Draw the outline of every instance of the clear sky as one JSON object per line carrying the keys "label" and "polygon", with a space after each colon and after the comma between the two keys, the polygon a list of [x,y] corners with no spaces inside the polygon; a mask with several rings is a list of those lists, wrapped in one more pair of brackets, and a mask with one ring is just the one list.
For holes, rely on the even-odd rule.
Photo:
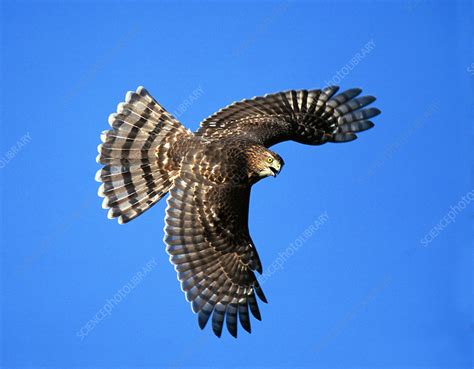
{"label": "clear sky", "polygon": [[[1,368],[187,368],[197,366],[213,368],[471,368],[474,338],[472,224],[474,214],[472,172],[474,56],[472,52],[473,18],[472,2],[411,0],[395,2],[235,2],[226,4],[211,2],[33,2],[3,1],[1,13],[1,139],[0,162],[1,190]],[[127,92],[142,84],[187,126],[195,130],[200,120],[233,101],[280,90],[320,88],[333,81],[345,88],[358,87],[379,98],[375,105],[382,110],[375,127],[350,143],[311,147],[289,142],[273,147],[287,162],[280,176],[263,180],[253,187],[249,226],[266,272],[263,287],[270,304],[260,304],[263,321],[252,320],[252,335],[240,329],[237,341],[226,332],[218,340],[209,327],[202,332],[180,288],[162,242],[165,201],[125,226],[106,219],[94,178],[100,131],[108,129],[107,118]],[[281,263],[283,254],[292,243],[300,247]],[[304,232],[319,219],[317,232]]]}

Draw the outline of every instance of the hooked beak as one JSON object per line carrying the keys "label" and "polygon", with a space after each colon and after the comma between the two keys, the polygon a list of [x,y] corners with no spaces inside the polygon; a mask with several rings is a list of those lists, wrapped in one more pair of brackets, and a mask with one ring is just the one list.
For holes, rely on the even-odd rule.
{"label": "hooked beak", "polygon": [[282,168],[284,164],[283,160],[279,161],[281,162],[275,161],[272,166],[269,167],[272,173],[272,176],[275,177],[280,173]]}
{"label": "hooked beak", "polygon": [[275,177],[279,174],[280,170],[278,170],[275,168],[274,167],[270,167],[271,173],[272,171],[272,176]]}

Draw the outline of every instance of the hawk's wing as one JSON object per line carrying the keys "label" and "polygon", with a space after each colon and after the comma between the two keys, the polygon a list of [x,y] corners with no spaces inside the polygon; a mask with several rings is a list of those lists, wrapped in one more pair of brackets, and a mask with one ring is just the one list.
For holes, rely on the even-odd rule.
{"label": "hawk's wing", "polygon": [[269,147],[282,141],[291,140],[307,144],[317,145],[327,142],[345,142],[353,140],[358,137],[354,134],[370,128],[374,125],[369,119],[379,114],[379,110],[375,108],[364,108],[376,99],[371,96],[356,97],[361,93],[361,89],[351,89],[337,95],[338,87],[333,86],[320,90],[306,90],[282,92],[244,100],[232,104],[212,115],[202,122],[197,134],[206,137],[220,138],[225,137],[237,137],[241,136]]}
{"label": "hawk's wing", "polygon": [[215,183],[205,179],[196,171],[192,171],[191,164],[182,168],[180,177],[175,180],[168,199],[165,222],[165,241],[171,261],[175,266],[182,288],[195,313],[198,313],[199,326],[203,329],[212,313],[212,327],[215,334],[220,337],[225,318],[228,331],[236,338],[238,318],[245,330],[250,331],[249,309],[259,321],[260,315],[255,294],[263,301],[267,302],[253,271],[261,273],[262,269],[258,255],[248,231],[248,213],[250,190],[249,185],[237,184],[230,181],[226,183]]}

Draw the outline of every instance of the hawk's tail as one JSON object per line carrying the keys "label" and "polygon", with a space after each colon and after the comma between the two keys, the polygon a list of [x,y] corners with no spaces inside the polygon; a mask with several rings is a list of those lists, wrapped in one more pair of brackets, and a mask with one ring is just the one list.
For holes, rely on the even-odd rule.
{"label": "hawk's tail", "polygon": [[99,154],[96,161],[105,166],[96,173],[96,180],[103,183],[99,189],[99,196],[104,197],[103,208],[109,208],[108,218],[118,218],[118,223],[125,223],[133,219],[148,209],[161,199],[169,190],[172,180],[177,174],[177,168],[174,168],[171,161],[170,148],[174,142],[191,134],[150,95],[143,87],[139,87],[136,92],[128,92],[124,103],[120,103],[117,108],[117,113],[109,115],[109,123],[113,129],[102,132],[101,139],[103,143],[98,148]]}

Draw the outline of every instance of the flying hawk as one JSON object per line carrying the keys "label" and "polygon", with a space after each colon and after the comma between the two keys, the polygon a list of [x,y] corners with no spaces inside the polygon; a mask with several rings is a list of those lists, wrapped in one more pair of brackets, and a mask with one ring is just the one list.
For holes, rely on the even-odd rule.
{"label": "flying hawk", "polygon": [[117,218],[119,223],[129,222],[157,203],[168,191],[164,241],[184,293],[198,317],[199,326],[203,329],[212,314],[212,330],[220,338],[224,321],[230,334],[236,337],[238,319],[246,331],[251,332],[249,312],[257,319],[261,319],[256,297],[267,302],[254,272],[262,273],[262,265],[249,233],[248,214],[251,186],[264,177],[277,175],[284,165],[283,158],[267,148],[280,142],[290,140],[309,145],[319,145],[329,142],[347,142],[356,139],[356,133],[374,127],[370,120],[381,112],[375,108],[365,108],[376,99],[371,96],[358,97],[362,90],[353,88],[337,95],[338,87],[331,86],[323,89],[280,92],[233,103],[204,120],[197,131],[192,133],[170,114],[141,86],[134,92],[128,92],[125,100],[109,118],[111,129],[102,133],[97,161],[104,166],[96,174],[96,180],[102,182],[98,194],[103,197],[103,208],[108,208],[108,218]]}

